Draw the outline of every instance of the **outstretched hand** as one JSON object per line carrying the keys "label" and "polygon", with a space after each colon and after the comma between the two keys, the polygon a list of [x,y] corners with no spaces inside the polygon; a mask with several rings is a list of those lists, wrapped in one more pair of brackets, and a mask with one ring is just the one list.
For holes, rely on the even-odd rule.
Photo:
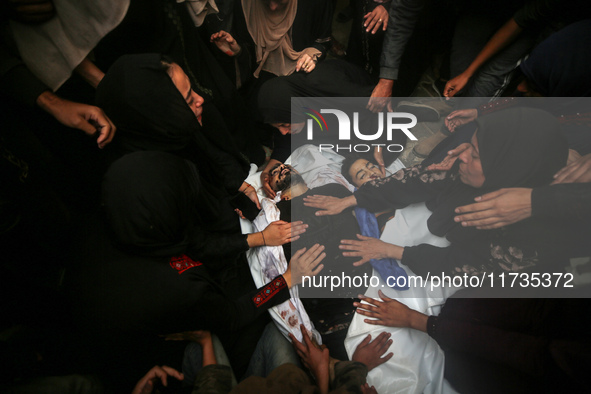
{"label": "outstretched hand", "polygon": [[588,154],[579,158],[570,164],[566,166],[554,175],[554,180],[551,184],[578,183],[584,183],[591,182],[591,154]]}
{"label": "outstretched hand", "polygon": [[78,129],[89,135],[98,135],[97,140],[98,147],[102,149],[111,142],[115,134],[116,127],[101,109],[95,106],[74,102],[60,98],[52,92],[46,91],[41,94],[37,99],[37,104],[64,125],[73,128]]}
{"label": "outstretched hand", "polygon": [[326,253],[324,253],[324,246],[316,244],[307,251],[305,247],[299,250],[291,257],[288,268],[291,272],[291,280],[292,286],[302,283],[304,277],[311,277],[317,275],[324,267],[324,265],[319,263],[326,257]]}
{"label": "outstretched hand", "polygon": [[314,376],[322,394],[328,392],[330,377],[329,369],[330,365],[330,356],[328,348],[325,346],[319,346],[310,340],[310,335],[302,323],[300,327],[303,339],[303,342],[299,342],[291,332],[289,335],[293,345],[304,366],[309,369]]}
{"label": "outstretched hand", "polygon": [[386,107],[389,112],[393,112],[392,102],[392,92],[394,80],[380,79],[378,83],[374,88],[371,95],[366,108],[375,113],[380,112]]}
{"label": "outstretched hand", "polygon": [[387,243],[378,239],[357,234],[358,240],[341,240],[341,244],[339,245],[339,249],[348,251],[343,253],[343,256],[348,257],[361,257],[361,259],[353,264],[355,266],[359,266],[364,264],[372,259],[394,258],[401,259],[402,257],[403,248],[399,246]]}
{"label": "outstretched hand", "polygon": [[391,334],[387,332],[382,332],[372,341],[371,335],[368,335],[357,347],[352,357],[352,361],[360,362],[366,365],[369,371],[386,362],[393,356],[392,352],[388,353],[385,357],[382,357],[386,352],[393,342],[390,338]]}
{"label": "outstretched hand", "polygon": [[421,313],[411,309],[407,306],[395,300],[388,297],[380,290],[378,293],[381,300],[372,299],[363,295],[357,296],[365,303],[355,302],[353,306],[357,307],[356,312],[372,319],[364,319],[364,322],[375,325],[381,325],[393,327],[404,327],[417,329],[426,332],[427,316]]}
{"label": "outstretched hand", "polygon": [[165,388],[168,384],[168,376],[171,376],[179,380],[184,380],[184,375],[173,368],[166,366],[154,366],[136,385],[131,394],[148,394],[152,393],[156,384],[159,380]]}
{"label": "outstretched hand", "polygon": [[313,195],[304,197],[304,205],[309,207],[321,209],[316,212],[316,216],[335,215],[340,213],[349,207],[355,205],[356,201],[353,196],[348,197],[344,198],[339,198],[330,196],[318,195]]}
{"label": "outstretched hand", "polygon": [[454,132],[457,128],[473,121],[477,118],[478,114],[477,109],[462,109],[451,112],[445,119],[445,124],[450,132]]}
{"label": "outstretched hand", "polygon": [[371,32],[371,34],[376,34],[380,27],[381,27],[383,31],[387,30],[389,16],[388,11],[383,5],[379,5],[369,12],[363,16],[365,29],[366,27],[366,32]]}
{"label": "outstretched hand", "polygon": [[267,197],[272,199],[275,198],[276,194],[277,194],[272,188],[269,182],[270,182],[270,174],[267,172],[262,172],[260,176],[261,177],[261,181],[262,187],[264,192]]}
{"label": "outstretched hand", "polygon": [[476,203],[459,207],[455,209],[456,215],[454,221],[459,222],[466,227],[476,226],[479,229],[494,229],[515,223],[524,219],[531,217],[531,199],[532,189],[528,188],[505,188],[475,198]]}
{"label": "outstretched hand", "polygon": [[453,97],[460,92],[464,88],[471,78],[468,74],[463,73],[448,81],[445,86],[443,94],[445,98],[449,98]]}
{"label": "outstretched hand", "polygon": [[461,153],[470,147],[470,143],[462,143],[457,147],[452,150],[448,151],[447,156],[439,163],[432,164],[427,167],[427,170],[434,171],[449,171]]}
{"label": "outstretched hand", "polygon": [[214,43],[222,52],[229,56],[235,56],[239,54],[241,50],[240,46],[233,37],[230,33],[220,30],[219,32],[212,34],[210,38],[210,42]]}
{"label": "outstretched hand", "polygon": [[299,342],[293,334],[289,333],[293,345],[304,366],[313,372],[316,378],[318,370],[325,368],[328,374],[329,358],[329,352],[328,348],[319,346],[312,341],[309,333],[303,324],[301,323],[300,328],[304,342]]}
{"label": "outstretched hand", "polygon": [[298,221],[289,223],[281,220],[279,220],[269,224],[262,232],[265,246],[280,246],[286,243],[293,242],[300,238],[300,234],[304,233],[308,225],[303,223],[302,221]]}
{"label": "outstretched hand", "polygon": [[308,54],[302,54],[296,63],[296,69],[295,67],[296,72],[303,71],[307,73],[309,73],[314,70],[316,65],[316,61]]}
{"label": "outstretched hand", "polygon": [[241,188],[241,192],[247,196],[251,201],[255,203],[255,204],[260,211],[261,207],[256,190],[253,186],[245,182],[243,182],[243,186]]}

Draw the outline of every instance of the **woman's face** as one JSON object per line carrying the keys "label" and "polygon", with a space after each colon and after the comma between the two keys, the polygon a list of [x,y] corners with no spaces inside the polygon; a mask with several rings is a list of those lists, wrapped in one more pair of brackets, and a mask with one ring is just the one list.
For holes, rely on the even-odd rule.
{"label": "woman's face", "polygon": [[376,179],[383,178],[382,174],[380,170],[376,165],[365,159],[357,159],[351,166],[349,170],[349,174],[355,186],[359,187],[369,181]]}
{"label": "woman's face", "polygon": [[458,160],[460,160],[459,171],[460,178],[463,183],[478,189],[483,185],[485,178],[482,168],[477,140],[476,131],[472,137],[470,146],[459,155]]}
{"label": "woman's face", "polygon": [[296,134],[302,131],[304,127],[305,123],[303,122],[301,123],[297,123],[293,124],[287,123],[271,123],[271,126],[277,128],[282,135],[292,134]]}
{"label": "woman's face", "polygon": [[175,63],[170,66],[169,74],[175,86],[183,96],[187,104],[195,115],[200,123],[203,109],[202,106],[204,102],[203,98],[193,91],[189,78],[184,72],[180,66]]}
{"label": "woman's face", "polygon": [[286,8],[286,7],[289,2],[289,0],[262,0],[262,1],[268,8],[273,13],[281,11]]}

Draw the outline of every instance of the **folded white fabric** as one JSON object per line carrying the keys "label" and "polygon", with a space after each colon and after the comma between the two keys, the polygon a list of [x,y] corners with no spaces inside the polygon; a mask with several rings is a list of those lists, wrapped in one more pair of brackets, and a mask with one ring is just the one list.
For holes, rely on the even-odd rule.
{"label": "folded white fabric", "polygon": [[[298,291],[298,286],[290,288],[291,298],[283,303],[274,307],[268,311],[282,334],[289,339],[288,333],[292,334],[300,341],[304,341],[300,329],[300,324],[303,324],[320,345],[322,342],[320,334],[316,331],[305,310],[299,298]],[[249,252],[249,262],[252,276],[257,287],[261,287],[286,271],[288,264],[282,246],[266,246],[255,248]],[[272,222],[279,220],[280,213],[275,204],[276,201],[265,198],[261,201],[262,210],[253,222],[254,232],[262,231]]]}
{"label": "folded white fabric", "polygon": [[93,50],[97,43],[123,20],[129,5],[129,0],[54,0],[56,15],[48,21],[37,25],[30,25],[10,20],[10,26],[21,57],[31,72],[51,89],[55,91],[71,76],[72,72],[89,53]]}

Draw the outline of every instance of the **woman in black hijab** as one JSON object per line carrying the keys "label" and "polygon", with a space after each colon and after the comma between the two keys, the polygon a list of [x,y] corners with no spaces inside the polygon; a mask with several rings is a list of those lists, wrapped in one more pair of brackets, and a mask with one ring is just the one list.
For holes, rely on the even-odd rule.
{"label": "woman in black hijab", "polygon": [[[243,338],[254,333],[244,328],[264,314],[267,309],[290,298],[288,288],[298,283],[299,274],[291,271],[297,267],[303,274],[306,261],[319,265],[322,248],[292,259],[288,270],[260,289],[255,289],[243,253],[249,246],[257,246],[256,235],[215,235],[204,231],[203,212],[199,204],[204,191],[195,167],[192,163],[168,153],[148,151],[128,154],[114,163],[105,176],[103,184],[103,200],[108,223],[94,227],[92,232],[81,245],[82,254],[70,273],[70,284],[76,303],[75,315],[89,333],[114,343],[119,339],[128,347],[158,341],[158,335],[203,329],[209,330],[221,335],[223,341],[243,348],[256,345],[256,338]],[[210,270],[212,263],[232,254],[236,257],[230,274],[223,277]],[[248,352],[236,354],[248,363]],[[122,358],[130,357],[124,350],[116,349]],[[151,359],[145,363],[152,366],[157,360]]]}
{"label": "woman in black hijab", "polygon": [[[114,160],[130,152],[145,150],[156,150],[170,152],[192,161],[198,168],[204,186],[215,199],[211,201],[212,210],[226,215],[226,222],[232,221],[233,209],[228,204],[229,199],[240,191],[244,192],[258,205],[255,190],[243,181],[248,174],[249,164],[240,153],[226,129],[221,115],[214,106],[195,93],[180,67],[163,56],[157,54],[123,55],[110,69],[97,88],[97,102],[118,126],[119,134],[109,149],[110,158]],[[190,94],[179,90],[172,78],[178,74],[186,83]]]}
{"label": "woman in black hijab", "polygon": [[[527,220],[496,230],[478,230],[472,227],[464,227],[454,220],[455,208],[473,202],[475,197],[505,187],[535,187],[550,184],[555,173],[565,165],[568,152],[566,141],[557,120],[547,113],[537,109],[515,108],[484,117],[477,121],[478,128],[472,139],[471,146],[462,153],[449,171],[427,171],[420,165],[402,170],[387,178],[368,182],[354,193],[354,197],[332,203],[333,207],[328,213],[344,207],[357,204],[374,212],[395,208],[401,208],[413,203],[424,201],[433,213],[428,220],[428,227],[432,234],[446,237],[452,244],[446,248],[440,248],[429,245],[422,245],[404,248],[373,239],[365,241],[345,241],[342,248],[363,259],[389,257],[398,259],[419,275],[426,275],[430,271],[459,275],[489,272],[519,272],[533,268],[544,269],[543,264],[557,263],[556,246],[552,241],[553,228],[551,224]],[[311,198],[308,203],[321,208],[329,208],[321,200]]]}

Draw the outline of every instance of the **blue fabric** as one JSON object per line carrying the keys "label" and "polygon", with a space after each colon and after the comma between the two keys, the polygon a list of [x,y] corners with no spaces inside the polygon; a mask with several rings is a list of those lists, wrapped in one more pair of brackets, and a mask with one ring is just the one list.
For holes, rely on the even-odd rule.
{"label": "blue fabric", "polygon": [[[390,277],[397,278],[402,276],[406,279],[403,282],[406,286],[397,286],[398,279],[394,281],[391,287],[398,290],[409,290],[407,272],[403,268],[399,266],[396,259],[387,258],[385,259],[371,259],[370,263],[386,283],[388,283],[387,279]],[[362,235],[380,239],[380,233],[377,220],[374,214],[363,208],[355,207],[355,213]]]}

